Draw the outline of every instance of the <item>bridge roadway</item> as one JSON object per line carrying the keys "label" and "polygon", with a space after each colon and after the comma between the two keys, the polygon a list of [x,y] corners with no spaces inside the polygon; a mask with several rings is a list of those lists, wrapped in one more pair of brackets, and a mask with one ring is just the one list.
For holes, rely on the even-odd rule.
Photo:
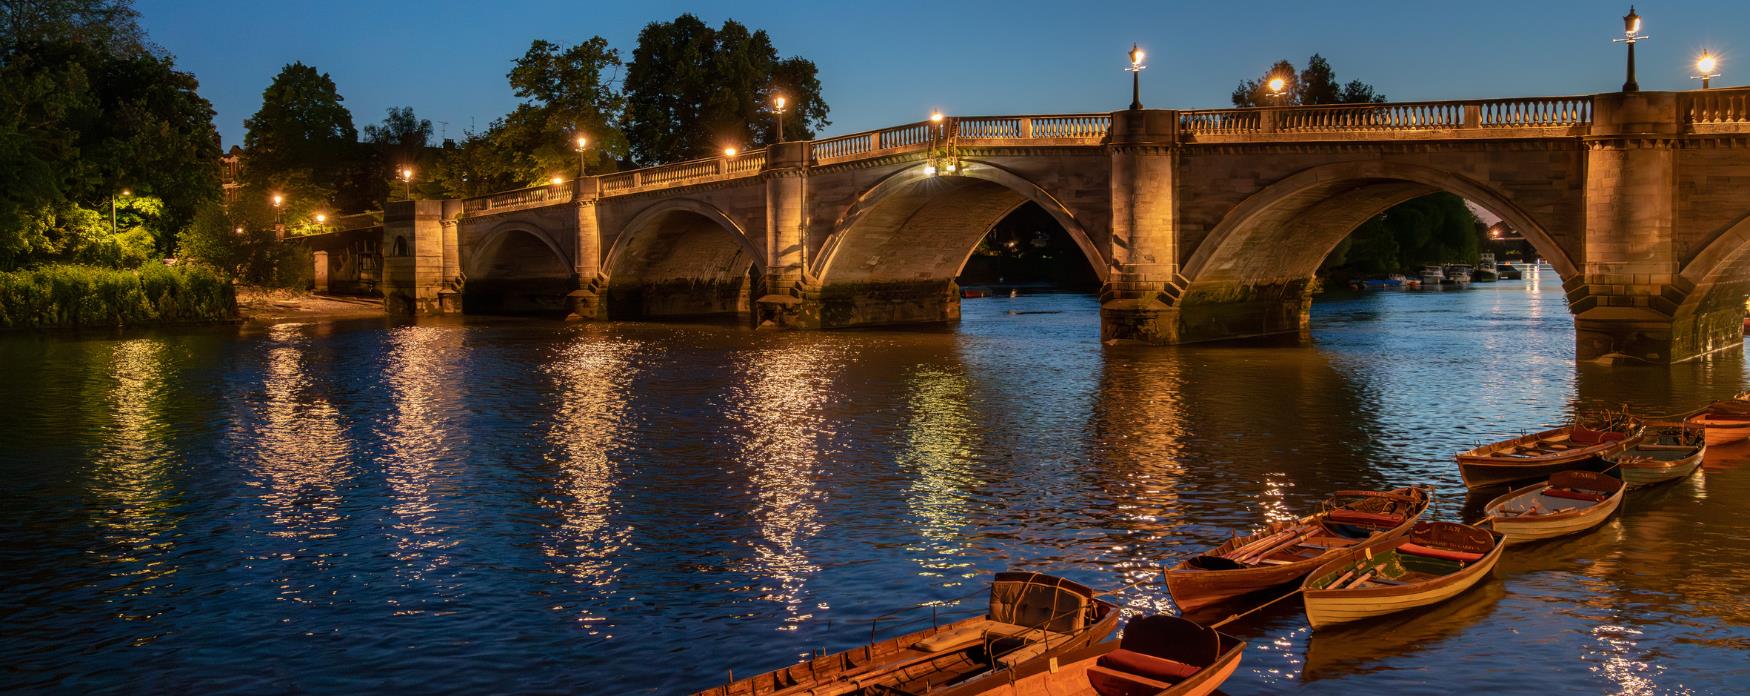
{"label": "bridge roadway", "polygon": [[1097,114],[959,117],[605,175],[477,198],[392,203],[379,226],[311,238],[320,289],[356,284],[380,257],[380,286],[393,312],[547,312],[616,320],[749,313],[763,325],[808,329],[953,321],[960,313],[954,280],[977,243],[997,222],[1024,203],[1037,203],[1060,223],[1102,281],[1102,338],[1170,344],[1303,332],[1307,327],[1311,280],[1320,261],[1361,222],[1409,198],[1446,190],[1489,209],[1520,231],[1563,278],[1582,360],[1616,353],[1654,362],[1677,362],[1741,344],[1750,261],[1750,88],[1467,101],[1211,110],[1131,110]]}

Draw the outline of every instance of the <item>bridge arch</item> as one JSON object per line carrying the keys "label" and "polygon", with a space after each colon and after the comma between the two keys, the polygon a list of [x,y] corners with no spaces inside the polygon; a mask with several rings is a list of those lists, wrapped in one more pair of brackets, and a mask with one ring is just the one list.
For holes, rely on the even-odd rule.
{"label": "bridge arch", "polygon": [[567,310],[566,297],[575,284],[568,254],[546,231],[519,221],[512,220],[499,223],[481,235],[480,241],[472,252],[463,255],[463,308],[470,313],[507,314],[561,314]]}
{"label": "bridge arch", "polygon": [[[1100,281],[1105,281],[1110,271],[1109,262],[1074,213],[1056,197],[1027,178],[989,162],[964,159],[957,174],[942,176],[927,173],[923,163],[894,172],[861,193],[835,223],[811,269],[811,276],[823,284],[865,282],[924,274],[952,279],[974,250],[979,239],[1012,211],[1031,200],[1054,218],[1085,256]],[[881,260],[901,255],[926,262],[920,267],[900,263],[895,268]],[[957,235],[920,241],[917,234],[901,233],[908,228],[924,235],[944,229]],[[915,242],[926,241],[921,259]]]}
{"label": "bridge arch", "polygon": [[1319,265],[1339,243],[1370,218],[1413,198],[1445,190],[1495,213],[1519,230],[1564,280],[1578,276],[1578,265],[1541,223],[1496,187],[1449,171],[1418,165],[1371,160],[1317,166],[1295,173],[1256,192],[1227,212],[1189,255],[1180,274],[1188,280],[1178,304],[1178,341],[1188,342],[1296,332],[1304,329],[1311,301],[1310,289]]}
{"label": "bridge arch", "polygon": [[1746,300],[1750,298],[1750,213],[1731,223],[1686,263],[1678,273],[1679,287],[1687,291],[1676,308],[1673,328],[1686,335],[1673,336],[1674,341],[1691,345],[1694,354],[1699,355],[1737,346],[1746,309]]}
{"label": "bridge arch", "polygon": [[624,227],[605,256],[602,266],[608,316],[615,319],[628,319],[743,314],[751,312],[751,302],[763,255],[741,225],[717,206],[694,198],[669,199],[638,213]]}
{"label": "bridge arch", "polygon": [[1046,211],[1070,237],[1102,283],[1109,274],[1109,263],[1073,212],[1056,197],[1026,178],[990,162],[964,159],[955,174],[939,175],[928,173],[924,162],[891,173],[860,194],[835,223],[809,270],[809,278],[820,287],[822,326],[925,323],[958,319],[960,298],[954,282],[981,241],[996,225],[1029,201]]}

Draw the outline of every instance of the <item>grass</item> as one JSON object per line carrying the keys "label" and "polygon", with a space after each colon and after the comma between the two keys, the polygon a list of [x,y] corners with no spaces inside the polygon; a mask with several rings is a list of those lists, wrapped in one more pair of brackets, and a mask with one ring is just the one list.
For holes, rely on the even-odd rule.
{"label": "grass", "polygon": [[52,265],[0,273],[0,328],[25,329],[112,327],[234,320],[238,315],[235,294],[230,282],[213,270],[202,267],[149,264],[138,269],[118,269],[73,265]]}

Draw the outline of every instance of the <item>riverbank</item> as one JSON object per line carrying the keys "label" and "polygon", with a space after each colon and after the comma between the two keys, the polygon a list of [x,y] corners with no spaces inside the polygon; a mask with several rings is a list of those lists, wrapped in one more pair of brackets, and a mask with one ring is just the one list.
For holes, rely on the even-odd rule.
{"label": "riverbank", "polygon": [[196,266],[169,266],[149,264],[133,270],[76,265],[52,265],[0,273],[0,329],[60,329],[103,328],[234,321],[239,313],[232,285],[214,270]]}
{"label": "riverbank", "polygon": [[306,291],[248,286],[239,286],[236,290],[238,308],[243,320],[248,323],[271,324],[294,321],[375,318],[383,316],[383,303],[381,297],[318,295]]}

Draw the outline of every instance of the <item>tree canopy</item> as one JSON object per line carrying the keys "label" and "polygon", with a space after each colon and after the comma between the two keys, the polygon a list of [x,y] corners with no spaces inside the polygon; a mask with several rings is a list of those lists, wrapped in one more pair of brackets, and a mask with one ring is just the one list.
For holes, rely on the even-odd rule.
{"label": "tree canopy", "polygon": [[[1258,79],[1241,81],[1230,97],[1236,107],[1362,103],[1381,103],[1386,101],[1385,95],[1377,93],[1371,85],[1355,79],[1343,85],[1338,82],[1334,71],[1326,59],[1316,53],[1308,59],[1306,68],[1297,71],[1293,63],[1286,60],[1278,60]],[[1286,83],[1281,97],[1273,96],[1268,83],[1275,78],[1281,78]]]}
{"label": "tree canopy", "polygon": [[[137,262],[150,255],[172,253],[175,232],[191,220],[197,207],[217,196],[219,148],[211,104],[197,93],[198,81],[176,68],[172,58],[147,44],[130,3],[123,0],[41,0],[0,3],[0,268],[57,260]],[[117,224],[112,235],[108,208],[117,199]]]}
{"label": "tree canopy", "polygon": [[729,146],[744,148],[761,147],[777,140],[777,127],[772,108],[772,98],[781,94],[786,98],[785,135],[791,139],[810,139],[816,130],[829,124],[815,65],[802,57],[780,58],[768,35],[731,20],[714,30],[692,14],[683,14],[672,21],[648,24],[641,32],[623,83],[626,97],[625,124],[634,160],[645,164],[710,156]]}

